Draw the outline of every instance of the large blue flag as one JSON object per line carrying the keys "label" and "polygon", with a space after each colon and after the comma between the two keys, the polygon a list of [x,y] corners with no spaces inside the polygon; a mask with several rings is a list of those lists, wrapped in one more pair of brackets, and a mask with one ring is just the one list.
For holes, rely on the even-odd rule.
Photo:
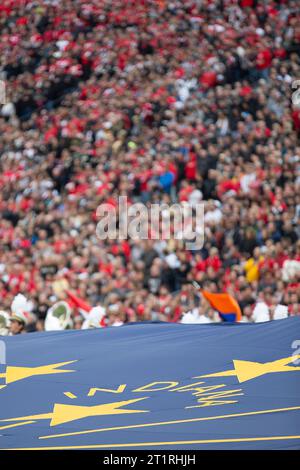
{"label": "large blue flag", "polygon": [[256,324],[187,325],[164,323],[137,324],[93,330],[38,333],[1,338],[0,346],[2,361],[6,358],[6,364],[0,364],[0,449],[254,449],[300,449],[300,318],[290,318],[285,320]]}

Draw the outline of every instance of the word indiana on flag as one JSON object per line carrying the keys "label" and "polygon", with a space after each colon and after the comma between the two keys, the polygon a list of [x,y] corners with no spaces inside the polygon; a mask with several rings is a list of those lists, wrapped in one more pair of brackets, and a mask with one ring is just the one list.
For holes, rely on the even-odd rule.
{"label": "word indiana on flag", "polygon": [[113,328],[51,332],[2,338],[6,348],[6,365],[0,365],[0,449],[227,449],[300,449],[300,353],[299,348],[300,318],[293,318],[256,324],[234,323],[195,325],[164,323],[142,323]]}

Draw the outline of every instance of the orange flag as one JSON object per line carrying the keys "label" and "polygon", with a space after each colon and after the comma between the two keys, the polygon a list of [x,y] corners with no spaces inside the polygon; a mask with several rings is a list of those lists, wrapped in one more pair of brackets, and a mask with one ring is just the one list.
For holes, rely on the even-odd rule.
{"label": "orange flag", "polygon": [[204,297],[210,304],[213,308],[219,312],[219,314],[224,321],[232,321],[230,322],[240,321],[242,316],[240,307],[237,301],[230,294],[226,293],[211,293],[207,291],[203,290],[201,292]]}

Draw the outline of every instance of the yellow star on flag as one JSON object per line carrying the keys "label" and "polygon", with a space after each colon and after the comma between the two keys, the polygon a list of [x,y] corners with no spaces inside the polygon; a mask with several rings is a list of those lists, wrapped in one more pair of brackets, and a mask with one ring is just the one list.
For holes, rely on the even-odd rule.
{"label": "yellow star on flag", "polygon": [[91,406],[82,406],[54,403],[53,412],[13,418],[1,420],[8,422],[13,422],[34,420],[51,419],[50,426],[54,426],[88,417],[96,416],[111,415],[135,413],[145,413],[150,411],[146,410],[124,409],[122,407],[144,400],[149,397],[145,397],[141,398],[128,400]]}
{"label": "yellow star on flag", "polygon": [[288,372],[299,371],[300,367],[292,366],[287,365],[292,362],[296,359],[300,358],[300,355],[294,355],[271,362],[261,363],[243,360],[233,360],[234,369],[194,377],[197,378],[212,377],[216,377],[237,376],[239,383],[245,382],[264,375],[266,374],[278,372]]}
{"label": "yellow star on flag", "polygon": [[46,365],[45,366],[29,367],[7,366],[5,373],[0,374],[0,377],[5,378],[5,383],[8,384],[21,380],[34,376],[40,375],[44,375],[64,373],[75,372],[74,370],[70,370],[58,369],[58,368],[77,361],[67,361],[69,362],[64,362]]}

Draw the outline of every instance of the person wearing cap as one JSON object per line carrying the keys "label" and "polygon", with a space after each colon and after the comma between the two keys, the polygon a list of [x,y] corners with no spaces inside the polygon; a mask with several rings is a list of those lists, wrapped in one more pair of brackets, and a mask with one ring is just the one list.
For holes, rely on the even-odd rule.
{"label": "person wearing cap", "polygon": [[22,312],[18,312],[20,313],[13,314],[10,319],[10,323],[9,334],[12,335],[17,335],[25,332],[26,320],[25,316]]}

